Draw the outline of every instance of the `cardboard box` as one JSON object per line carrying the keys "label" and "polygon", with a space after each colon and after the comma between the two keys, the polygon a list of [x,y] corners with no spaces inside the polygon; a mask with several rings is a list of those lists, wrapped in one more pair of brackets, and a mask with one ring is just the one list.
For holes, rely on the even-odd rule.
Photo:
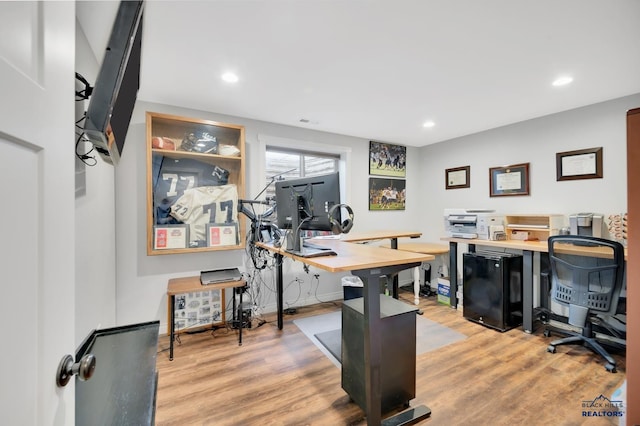
{"label": "cardboard box", "polygon": [[450,306],[450,282],[448,276],[447,278],[439,277],[438,280],[437,299],[438,303]]}

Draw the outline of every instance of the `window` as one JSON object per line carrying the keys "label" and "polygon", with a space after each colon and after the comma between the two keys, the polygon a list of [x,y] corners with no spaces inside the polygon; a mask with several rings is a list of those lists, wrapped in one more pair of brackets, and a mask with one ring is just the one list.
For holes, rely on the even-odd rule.
{"label": "window", "polygon": [[[266,182],[270,182],[273,176],[280,175],[285,178],[291,178],[321,175],[331,173],[339,170],[339,164],[340,156],[336,154],[312,152],[278,147],[267,146],[266,151],[266,162],[265,166]],[[275,197],[275,185],[270,185],[266,191],[266,197]]]}

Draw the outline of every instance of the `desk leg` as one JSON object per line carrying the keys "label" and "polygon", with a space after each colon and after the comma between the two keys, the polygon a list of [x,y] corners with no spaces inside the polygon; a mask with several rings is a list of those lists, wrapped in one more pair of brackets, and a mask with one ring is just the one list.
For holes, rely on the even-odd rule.
{"label": "desk leg", "polygon": [[[368,425],[379,425],[381,422],[381,388],[380,381],[381,359],[381,351],[382,349],[380,333],[381,322],[380,315],[380,296],[379,292],[380,284],[380,275],[372,274],[368,271],[353,271],[354,274],[360,276],[364,283],[363,293],[364,299],[364,346],[366,410],[365,411]],[[369,273],[360,275],[363,272]]]}
{"label": "desk leg", "polygon": [[458,244],[455,242],[449,242],[449,251],[450,255],[449,268],[450,295],[450,303],[451,307],[455,309],[457,305],[457,250]]}
{"label": "desk leg", "polygon": [[169,358],[171,362],[173,359],[173,353],[175,334],[175,295],[171,295],[170,298],[170,345]]}
{"label": "desk leg", "polygon": [[279,330],[283,330],[283,265],[283,255],[275,253],[276,269],[276,273],[277,307],[277,326]]}
{"label": "desk leg", "polygon": [[533,251],[527,250],[523,250],[523,275],[522,279],[523,285],[523,329],[525,333],[533,333],[533,256]]}
{"label": "desk leg", "polygon": [[[239,305],[238,309],[239,317],[239,346],[243,345],[242,344],[242,331],[244,327],[243,319],[243,299],[244,287],[240,287]],[[234,301],[235,299],[235,294],[234,296]],[[235,287],[233,290],[235,291]]]}
{"label": "desk leg", "polygon": [[[398,273],[397,273],[393,275],[392,282],[392,296],[395,300],[399,298],[399,278]],[[398,248],[398,239],[396,238],[391,238],[391,249],[397,250]]]}
{"label": "desk leg", "polygon": [[[414,274],[414,303],[415,305],[419,305],[420,282],[420,267],[416,267],[413,272]],[[426,286],[426,281],[425,284]]]}

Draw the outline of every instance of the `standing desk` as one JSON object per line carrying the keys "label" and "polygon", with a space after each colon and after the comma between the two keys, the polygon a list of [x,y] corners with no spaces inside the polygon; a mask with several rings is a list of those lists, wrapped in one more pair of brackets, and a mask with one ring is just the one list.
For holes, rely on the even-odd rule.
{"label": "standing desk", "polygon": [[[318,238],[313,239],[314,244],[323,245],[329,247],[333,247],[331,243],[337,241],[351,243],[363,243],[385,239],[391,239],[391,249],[398,249],[398,238],[420,238],[421,232],[403,231],[381,230],[383,231],[376,231],[346,234],[342,235],[339,240]],[[323,262],[316,262],[316,260],[325,260],[333,256],[322,256],[319,258],[305,258],[292,255],[281,249],[275,248],[272,244],[268,244],[257,242],[256,245],[275,253],[276,256],[280,255],[299,260],[311,266],[315,266],[330,272],[343,272],[353,270],[343,266],[349,266],[349,261],[355,259],[341,259],[345,262],[339,262],[341,269],[331,270],[323,266]],[[277,288],[277,322],[279,330],[283,328],[283,288]],[[278,258],[277,267],[277,285],[282,284],[282,258]],[[394,282],[393,297],[397,299],[398,297],[397,272],[394,275]],[[423,253],[422,259],[425,261],[435,260],[433,256]],[[358,259],[357,265],[361,267],[353,269],[362,269],[360,259]],[[380,257],[380,253],[377,253],[377,257]],[[401,269],[408,269],[408,266]]]}
{"label": "standing desk", "polygon": [[[382,230],[380,231],[373,231],[347,234],[341,235],[341,241],[356,243],[365,243],[385,239],[390,239],[390,249],[398,249],[398,238],[418,238],[422,235],[420,232],[406,231]],[[398,288],[399,284],[398,279],[398,275],[394,274],[392,278],[393,284],[392,282],[393,291],[392,295],[396,300],[398,297]]]}
{"label": "standing desk", "polygon": [[[374,246],[351,243],[343,240],[316,239],[313,243],[331,248],[338,255],[309,258],[304,258],[293,255],[280,248],[275,248],[272,244],[260,243],[255,244],[274,253],[276,258],[277,270],[276,282],[277,292],[278,328],[283,329],[282,299],[283,295],[282,261],[284,257],[330,272],[349,272],[361,278],[364,284],[363,294],[364,298],[364,341],[366,412],[368,425],[382,425],[381,412],[381,390],[380,381],[382,342],[380,334],[381,326],[379,289],[381,276],[396,274],[402,270],[419,266],[421,262],[434,258],[429,255],[398,250],[390,250]],[[427,406],[420,406],[385,419],[385,424],[398,425],[429,416],[431,411]]]}
{"label": "standing desk", "polygon": [[375,231],[345,234],[341,236],[340,240],[343,241],[356,243],[363,242],[368,242],[378,240],[387,239],[391,239],[391,248],[396,249],[398,248],[398,238],[419,238],[422,234],[421,232],[403,231],[384,230],[380,231]]}
{"label": "standing desk", "polygon": [[[443,237],[440,240],[449,241],[450,247],[450,265],[451,307],[456,308],[457,302],[456,298],[457,284],[457,247],[458,243],[469,244],[469,251],[475,251],[475,246],[477,245],[508,249],[521,250],[523,254],[523,331],[527,333],[533,333],[534,309],[535,309],[533,297],[533,258],[534,252],[548,253],[548,245],[547,241],[530,241],[508,240],[500,241]],[[627,256],[627,250],[625,247],[625,260]]]}
{"label": "standing desk", "polygon": [[[435,260],[435,255],[447,254],[449,251],[449,247],[441,244],[414,242],[405,242],[397,244],[397,249],[406,251],[415,252],[433,255]],[[420,281],[419,283],[420,273],[420,267],[414,269],[414,302],[417,306],[419,303]],[[388,247],[390,246],[383,245],[383,247]],[[425,279],[425,285],[427,284]]]}

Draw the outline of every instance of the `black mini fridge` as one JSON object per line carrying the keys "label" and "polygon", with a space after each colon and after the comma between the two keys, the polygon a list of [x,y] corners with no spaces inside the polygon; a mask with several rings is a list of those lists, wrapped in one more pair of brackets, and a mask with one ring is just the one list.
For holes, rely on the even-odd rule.
{"label": "black mini fridge", "polygon": [[522,324],[522,256],[508,253],[478,252],[463,254],[463,316],[470,320],[501,331],[505,331]]}

